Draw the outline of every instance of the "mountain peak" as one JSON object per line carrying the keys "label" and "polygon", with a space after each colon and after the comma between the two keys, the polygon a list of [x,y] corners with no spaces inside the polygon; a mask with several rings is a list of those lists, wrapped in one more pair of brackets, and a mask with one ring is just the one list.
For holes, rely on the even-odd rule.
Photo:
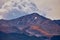
{"label": "mountain peak", "polygon": [[7,21],[9,22],[5,21],[1,22],[0,20],[0,29],[2,32],[9,33],[16,32],[17,33],[21,33],[21,32],[26,34],[29,35],[40,37],[41,36],[49,36],[53,35],[51,36],[56,35],[60,35],[60,26],[56,24],[56,23],[51,20],[49,20],[46,18],[42,16],[37,13],[31,13],[33,14],[26,15],[15,19],[9,20]]}
{"label": "mountain peak", "polygon": [[37,16],[35,15],[41,16],[37,13],[32,13],[32,15],[34,15]]}

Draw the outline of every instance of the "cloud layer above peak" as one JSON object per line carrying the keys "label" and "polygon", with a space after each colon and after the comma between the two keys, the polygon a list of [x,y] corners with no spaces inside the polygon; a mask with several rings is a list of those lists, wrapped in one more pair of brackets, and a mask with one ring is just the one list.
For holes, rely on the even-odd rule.
{"label": "cloud layer above peak", "polygon": [[[15,14],[18,14],[14,12],[14,13],[12,13],[13,9],[15,12],[15,10],[20,11],[19,14],[21,11],[25,14],[22,14],[22,16],[25,15],[35,12],[38,12],[39,14],[44,16],[53,20],[55,19],[59,20],[57,19],[60,19],[60,10],[59,12],[60,8],[60,0],[0,0],[0,19],[9,19],[10,18],[11,19],[16,18],[14,17],[18,15]],[[7,13],[8,14],[10,15],[11,14],[12,18],[10,16],[8,17]],[[21,15],[20,13],[18,17]],[[13,16],[12,17],[13,14],[15,15]],[[6,18],[7,16],[8,18]],[[6,14],[6,17],[5,16]]]}
{"label": "cloud layer above peak", "polygon": [[7,20],[12,19],[25,15],[30,14],[34,12],[39,12],[39,11],[37,7],[34,3],[29,0],[24,0],[26,1],[22,0],[15,0],[17,1],[13,0],[8,0],[10,1],[5,2],[2,6],[0,10],[0,14],[2,14],[0,16],[2,16],[0,19],[6,19]]}

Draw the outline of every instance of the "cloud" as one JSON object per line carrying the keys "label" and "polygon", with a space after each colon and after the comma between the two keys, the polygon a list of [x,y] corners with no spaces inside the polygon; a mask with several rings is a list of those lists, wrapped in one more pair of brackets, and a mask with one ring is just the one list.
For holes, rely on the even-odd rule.
{"label": "cloud", "polygon": [[12,19],[22,16],[26,14],[26,15],[29,14],[30,14],[34,12],[39,12],[37,7],[34,3],[29,0],[10,0],[6,2],[5,2],[1,8],[0,10],[0,14],[1,18],[0,19]]}
{"label": "cloud", "polygon": [[3,17],[7,12],[7,10],[5,9],[0,9],[0,19],[1,19],[5,18]]}
{"label": "cloud", "polygon": [[[55,1],[54,0],[46,0],[45,2],[44,0],[38,0],[38,1],[37,0],[0,0],[0,16],[3,16],[2,18],[4,18],[4,16],[3,15],[5,15],[8,14],[11,10],[16,9],[16,10],[21,11],[21,10],[27,13],[27,14],[33,13],[33,12],[37,12],[39,14],[48,18],[50,18],[50,19],[60,19],[60,11],[59,10],[60,10],[60,5],[59,5],[60,1],[58,0]],[[49,1],[47,2],[47,1]],[[50,10],[50,9],[52,9]],[[55,4],[56,4],[56,5]],[[12,13],[11,13],[12,14]]]}

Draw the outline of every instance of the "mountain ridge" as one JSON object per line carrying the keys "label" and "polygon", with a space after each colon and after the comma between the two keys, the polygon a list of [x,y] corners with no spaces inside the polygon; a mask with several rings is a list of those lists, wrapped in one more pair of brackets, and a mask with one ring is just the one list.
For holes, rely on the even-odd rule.
{"label": "mountain ridge", "polygon": [[5,21],[3,20],[4,21],[0,20],[0,31],[7,32],[5,33],[9,33],[13,32],[14,34],[14,32],[19,33],[24,33],[29,35],[33,35],[38,37],[43,36],[49,36],[53,35],[51,36],[56,35],[60,35],[60,31],[58,30],[60,30],[60,26],[51,20],[44,17],[36,13],[31,14],[27,15],[26,15],[16,19],[6,21],[5,19]]}

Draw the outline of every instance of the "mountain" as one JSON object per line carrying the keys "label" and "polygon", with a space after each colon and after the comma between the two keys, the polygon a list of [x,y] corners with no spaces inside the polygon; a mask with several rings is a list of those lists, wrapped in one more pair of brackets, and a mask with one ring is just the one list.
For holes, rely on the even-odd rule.
{"label": "mountain", "polygon": [[52,20],[59,25],[60,25],[60,20]]}
{"label": "mountain", "polygon": [[[37,40],[51,40],[47,37],[43,37],[45,36],[41,37],[29,36],[24,34],[14,33],[10,33],[6,34],[6,33],[0,31],[0,40],[34,40],[32,39]],[[50,39],[53,40],[60,40],[60,36],[54,36]]]}
{"label": "mountain", "polygon": [[58,36],[54,36],[50,39],[53,40],[60,40],[60,35],[56,35]]}
{"label": "mountain", "polygon": [[0,40],[34,40],[32,39],[37,40],[44,40],[49,38],[45,37],[38,37],[32,36],[32,37],[24,34],[14,33],[9,33],[7,34],[3,32],[0,32]]}
{"label": "mountain", "polygon": [[60,35],[60,26],[51,20],[42,16],[37,13],[31,13],[33,14],[26,15],[15,19],[9,20],[5,20],[1,19],[0,22],[0,31],[4,32],[5,33],[9,33],[7,34],[11,33],[15,33],[24,34],[30,36],[43,37],[41,36],[51,37],[55,35]]}

